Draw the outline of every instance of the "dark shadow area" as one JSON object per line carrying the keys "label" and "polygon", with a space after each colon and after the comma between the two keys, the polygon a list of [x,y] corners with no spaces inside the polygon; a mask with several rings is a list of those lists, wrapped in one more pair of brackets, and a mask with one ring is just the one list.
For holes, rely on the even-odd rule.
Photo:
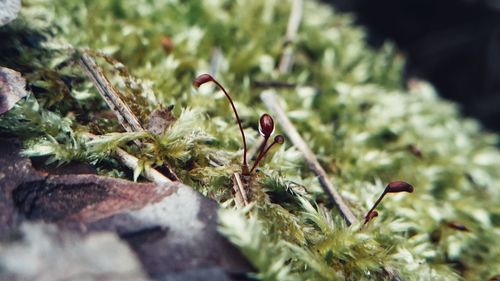
{"label": "dark shadow area", "polygon": [[442,97],[458,102],[466,115],[480,120],[486,129],[500,132],[500,0],[407,0],[325,0],[341,11],[352,12],[359,23],[367,28],[369,43],[376,48],[386,40],[393,40],[407,56],[407,63],[405,71],[405,78],[417,77],[429,80],[436,87]]}

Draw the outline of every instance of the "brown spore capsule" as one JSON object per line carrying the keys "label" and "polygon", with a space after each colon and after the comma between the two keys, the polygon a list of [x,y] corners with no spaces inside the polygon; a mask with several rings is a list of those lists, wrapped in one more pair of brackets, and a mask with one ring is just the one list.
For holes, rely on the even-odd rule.
{"label": "brown spore capsule", "polygon": [[366,224],[373,219],[379,215],[377,211],[375,211],[375,210],[371,212],[366,216],[364,224]]}
{"label": "brown spore capsule", "polygon": [[211,75],[207,74],[202,74],[197,77],[196,78],[193,82],[193,86],[197,88],[198,88],[203,84],[209,82],[213,82],[214,80],[214,79]]}
{"label": "brown spore capsule", "polygon": [[453,229],[460,231],[468,232],[469,230],[466,226],[458,222],[454,221],[450,221],[446,223],[446,226]]}
{"label": "brown spore capsule", "polygon": [[277,135],[276,137],[275,135],[274,142],[281,145],[282,144],[285,142],[285,139],[283,135]]}
{"label": "brown spore capsule", "polygon": [[407,192],[411,193],[414,189],[412,185],[406,182],[402,181],[396,181],[389,183],[382,194],[377,200],[369,211],[365,217],[365,223],[366,223],[370,216],[371,216],[375,209],[380,203],[387,193],[392,193]]}
{"label": "brown spore capsule", "polygon": [[163,36],[161,39],[161,44],[166,54],[170,54],[173,50],[174,49],[174,45],[171,37],[167,36]]}
{"label": "brown spore capsule", "polygon": [[414,187],[410,184],[406,182],[402,181],[395,181],[388,184],[385,191],[387,193],[392,193],[407,192],[411,193],[414,191]]}
{"label": "brown spore capsule", "polygon": [[268,138],[271,136],[274,131],[274,121],[272,117],[269,114],[265,113],[260,117],[259,124],[259,130],[260,134],[266,138]]}

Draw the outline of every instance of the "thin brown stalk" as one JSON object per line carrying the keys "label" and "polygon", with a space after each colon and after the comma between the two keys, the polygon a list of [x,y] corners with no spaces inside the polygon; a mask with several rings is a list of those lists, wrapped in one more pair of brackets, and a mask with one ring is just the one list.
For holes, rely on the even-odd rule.
{"label": "thin brown stalk", "polygon": [[243,150],[243,158],[242,169],[243,169],[242,173],[246,175],[248,167],[247,160],[247,146],[246,139],[242,125],[241,120],[238,113],[233,101],[231,97],[225,89],[217,80],[213,79],[212,80],[212,81],[219,89],[223,91],[223,92],[227,98],[232,108],[239,127],[242,139],[244,152]]}
{"label": "thin brown stalk", "polygon": [[286,115],[275,94],[271,92],[266,92],[261,95],[262,101],[273,114],[282,128],[282,130],[296,147],[301,151],[309,167],[317,176],[321,186],[345,220],[350,225],[355,223],[358,221],[337,190],[328,178],[326,173],[319,163],[316,157],[309,147],[300,135],[297,130]]}
{"label": "thin brown stalk", "polygon": [[252,173],[252,172],[257,166],[265,153],[267,152],[266,147],[269,137],[264,137],[264,140],[261,145],[259,149],[259,153],[257,157],[254,161],[254,165],[253,163],[251,170],[250,168],[250,173]]}
{"label": "thin brown stalk", "polygon": [[264,142],[264,138],[261,137],[260,134],[259,135],[250,148],[249,147],[248,154],[249,155],[248,159],[253,160],[254,160],[257,158],[261,148]]}

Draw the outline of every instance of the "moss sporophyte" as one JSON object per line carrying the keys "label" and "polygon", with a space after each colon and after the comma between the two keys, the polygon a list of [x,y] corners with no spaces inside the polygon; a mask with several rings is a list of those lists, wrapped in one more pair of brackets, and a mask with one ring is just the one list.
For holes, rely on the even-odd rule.
{"label": "moss sporophyte", "polygon": [[364,225],[365,224],[367,223],[375,217],[378,216],[378,212],[374,210],[380,203],[384,197],[387,193],[394,193],[407,192],[412,193],[414,189],[414,187],[410,184],[406,182],[400,181],[396,181],[388,184],[385,189],[381,196],[379,197],[373,206],[368,212],[365,217]]}
{"label": "moss sporophyte", "polygon": [[269,114],[265,113],[259,118],[259,133],[264,137],[264,141],[260,147],[258,156],[251,168],[249,170],[247,159],[247,147],[246,138],[238,112],[231,97],[224,87],[214,78],[208,74],[200,74],[193,82],[193,86],[197,88],[208,82],[212,82],[223,92],[230,104],[235,116],[241,135],[243,146],[243,156],[241,168],[241,172],[242,176],[250,176],[263,158],[275,144],[284,144],[284,137],[280,135],[275,136],[274,141],[267,147],[267,142],[275,130],[274,121],[272,117]]}

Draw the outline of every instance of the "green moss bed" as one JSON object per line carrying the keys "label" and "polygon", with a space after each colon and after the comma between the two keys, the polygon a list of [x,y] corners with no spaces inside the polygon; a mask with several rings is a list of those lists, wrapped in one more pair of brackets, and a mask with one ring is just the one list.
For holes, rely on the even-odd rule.
{"label": "green moss bed", "polygon": [[[374,51],[366,44],[364,30],[353,25],[352,16],[336,13],[330,6],[305,0],[302,19],[296,40],[291,44],[294,60],[290,73],[282,74],[277,69],[282,52],[292,1],[263,0],[157,1],[150,0],[100,1],[26,0],[18,20],[0,28],[0,65],[20,71],[28,82],[29,96],[0,118],[0,134],[19,137],[24,145],[23,154],[30,157],[45,157],[47,164],[63,165],[70,162],[83,162],[93,164],[99,174],[143,181],[141,174],[145,168],[170,164],[183,182],[220,203],[220,231],[237,246],[258,271],[252,277],[261,280],[381,280],[389,278],[382,267],[395,268],[404,280],[486,280],[500,273],[500,157],[497,136],[483,131],[476,121],[461,117],[456,105],[441,99],[430,85],[420,80],[405,84],[402,78],[403,57],[390,43]],[[379,216],[365,226],[360,223],[348,226],[330,202],[300,152],[288,139],[266,157],[253,177],[252,186],[253,199],[249,207],[237,210],[234,206],[231,176],[240,170],[242,147],[238,128],[226,98],[212,86],[192,87],[192,80],[201,73],[211,73],[228,89],[236,103],[250,147],[259,141],[258,116],[267,111],[259,96],[265,91],[274,92],[280,99],[289,117],[312,150],[356,216],[361,220],[389,181],[403,180],[415,186],[414,193],[390,194],[378,208]],[[148,132],[128,133],[124,131],[75,59],[83,51],[90,52],[143,124],[147,124],[149,115],[156,109],[174,106],[173,113],[177,120],[160,135]],[[135,171],[130,171],[112,156],[118,146],[142,160]],[[288,87],[262,87],[270,81],[284,83]],[[88,132],[101,136],[92,141],[87,136]],[[458,230],[453,224],[464,225],[469,231]],[[139,140],[144,144],[138,147],[133,140]],[[286,135],[277,124],[277,132]]]}

